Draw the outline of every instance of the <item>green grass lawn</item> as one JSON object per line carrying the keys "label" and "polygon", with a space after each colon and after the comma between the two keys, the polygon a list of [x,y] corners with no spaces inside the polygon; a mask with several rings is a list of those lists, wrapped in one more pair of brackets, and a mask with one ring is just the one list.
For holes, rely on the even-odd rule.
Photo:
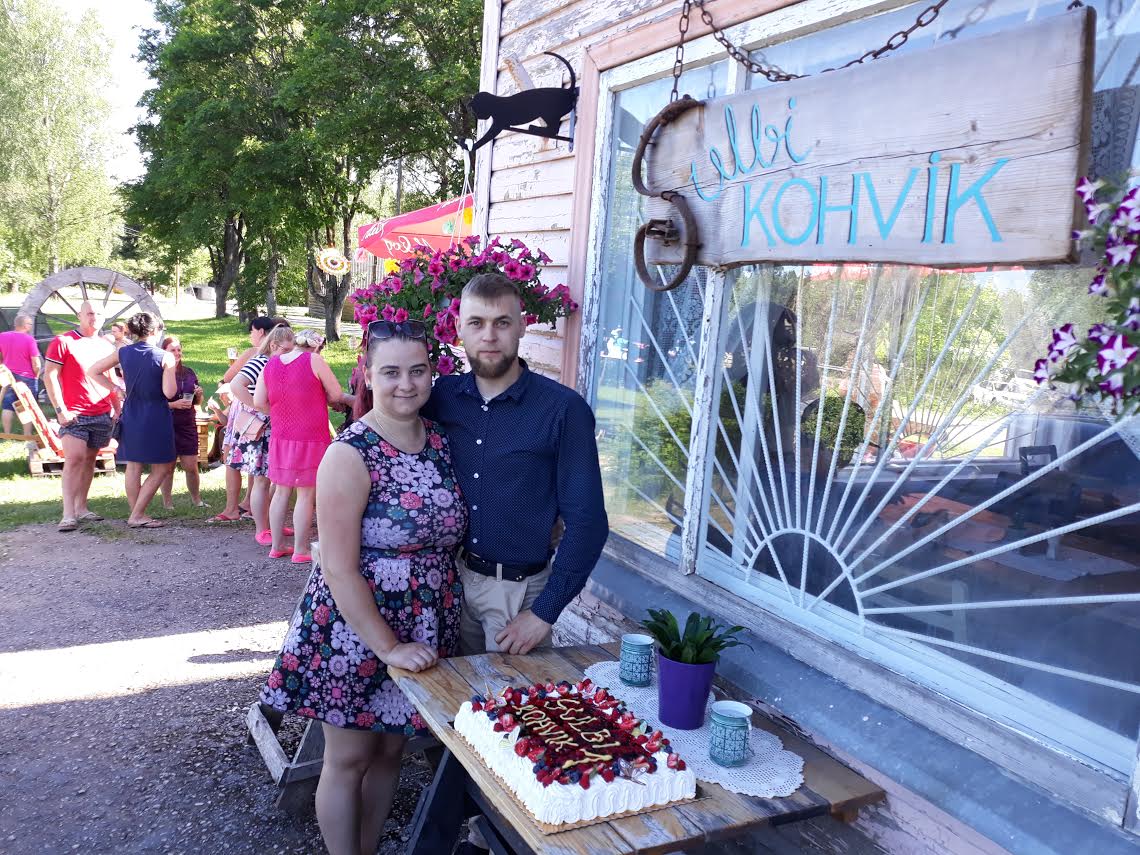
{"label": "green grass lawn", "polygon": [[[239,353],[249,347],[248,334],[244,326],[239,324],[235,318],[177,321],[170,322],[166,332],[182,340],[184,363],[195,371],[207,396],[214,391],[229,365],[227,350],[232,347],[237,349]],[[356,362],[356,352],[350,349],[346,342],[329,343],[322,353],[342,383],[346,385],[350,373]]]}
{"label": "green grass lawn", "polygon": [[[59,477],[33,477],[28,474],[25,446],[22,442],[0,442],[0,532],[31,523],[57,522],[61,513]],[[207,396],[214,392],[228,366],[227,349],[233,347],[241,351],[248,347],[248,334],[235,318],[177,321],[169,323],[168,331],[182,340],[185,363],[195,371]],[[175,511],[166,512],[157,498],[150,508],[155,518],[203,521],[225,507],[224,466],[201,474],[203,499],[211,506],[207,509],[193,508],[186,493],[182,471],[176,471],[174,487]],[[128,514],[122,477],[120,473],[96,475],[90,494],[90,508],[111,520],[125,520]],[[356,359],[356,353],[344,341],[326,346],[323,354],[345,386]],[[132,537],[137,533],[104,523],[89,527],[101,535]],[[334,417],[334,424],[339,424],[339,417]]]}

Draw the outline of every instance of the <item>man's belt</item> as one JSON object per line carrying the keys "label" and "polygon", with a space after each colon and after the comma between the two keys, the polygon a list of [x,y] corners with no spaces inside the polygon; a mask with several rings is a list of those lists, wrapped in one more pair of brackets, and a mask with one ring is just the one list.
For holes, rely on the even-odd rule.
{"label": "man's belt", "polygon": [[468,569],[479,574],[507,581],[522,581],[543,571],[549,566],[547,562],[528,565],[506,564],[492,562],[464,549],[461,555]]}

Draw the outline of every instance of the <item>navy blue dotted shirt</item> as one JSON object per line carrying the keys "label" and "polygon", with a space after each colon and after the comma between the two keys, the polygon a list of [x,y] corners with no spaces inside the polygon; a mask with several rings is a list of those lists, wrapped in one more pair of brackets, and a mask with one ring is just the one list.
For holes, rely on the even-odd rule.
{"label": "navy blue dotted shirt", "polygon": [[529,370],[524,361],[522,375],[511,387],[486,403],[478,390],[473,373],[438,377],[423,415],[438,422],[447,434],[457,475],[471,513],[465,548],[482,558],[496,563],[531,565],[547,562],[551,553],[551,531],[559,515],[566,525],[548,582],[531,609],[547,623],[554,623],[564,608],[581,592],[600,555],[608,535],[593,412],[577,391]]}

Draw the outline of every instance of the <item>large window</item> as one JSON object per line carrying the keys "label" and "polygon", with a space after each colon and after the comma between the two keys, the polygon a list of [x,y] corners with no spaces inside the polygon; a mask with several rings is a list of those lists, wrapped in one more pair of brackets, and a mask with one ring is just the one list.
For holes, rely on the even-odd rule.
{"label": "large window", "polygon": [[[676,543],[685,510],[685,473],[688,461],[694,385],[707,274],[698,268],[678,289],[662,294],[642,287],[632,264],[633,236],[645,216],[645,198],[636,193],[631,182],[631,163],[643,127],[668,99],[672,80],[660,79],[615,94],[607,165],[606,237],[598,259],[599,335],[594,398],[601,461],[612,530],[659,554],[676,558]],[[708,97],[723,95],[728,66],[724,61],[683,74],[682,83]]]}
{"label": "large window", "polygon": [[[628,180],[630,152],[644,123],[666,102],[671,80],[651,79],[645,64],[609,78],[605,211],[594,279],[599,298],[599,330],[593,389],[613,528],[617,534],[675,560],[686,514],[699,514],[703,540],[696,572],[737,594],[985,712],[1111,770],[1132,772],[1140,717],[1140,430],[1140,423],[1118,422],[1039,389],[1031,377],[1052,326],[1064,321],[1092,324],[1101,308],[1086,292],[1091,267],[944,270],[864,264],[743,268],[728,276],[718,344],[708,365],[698,364],[704,306],[717,279],[698,269],[680,289],[661,296],[645,289],[632,273],[630,243],[643,212]],[[795,73],[812,73],[860,54],[915,18],[913,6],[763,48],[763,59]],[[1098,6],[1096,106],[1107,115],[1136,96],[1140,17],[1114,5]],[[905,50],[1019,25],[1030,17],[1061,13],[1066,5],[1011,2],[984,4],[962,21],[946,6],[943,22],[910,38]],[[688,70],[681,88],[700,95],[768,84],[723,63]],[[689,461],[698,442],[706,442],[710,464],[699,494],[685,492]],[[703,370],[715,382],[708,413],[695,413],[693,391]],[[1099,154],[1122,143],[1119,131],[1102,131]],[[667,76],[671,58],[660,58],[654,73]]]}

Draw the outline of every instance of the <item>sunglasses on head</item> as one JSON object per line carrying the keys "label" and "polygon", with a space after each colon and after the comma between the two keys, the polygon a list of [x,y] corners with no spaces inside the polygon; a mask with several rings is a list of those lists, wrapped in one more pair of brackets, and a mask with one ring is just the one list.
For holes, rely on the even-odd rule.
{"label": "sunglasses on head", "polygon": [[396,322],[384,320],[377,320],[370,323],[367,328],[369,340],[393,338],[397,336],[414,339],[427,339],[426,325],[422,321],[414,320],[407,320],[400,322]]}

